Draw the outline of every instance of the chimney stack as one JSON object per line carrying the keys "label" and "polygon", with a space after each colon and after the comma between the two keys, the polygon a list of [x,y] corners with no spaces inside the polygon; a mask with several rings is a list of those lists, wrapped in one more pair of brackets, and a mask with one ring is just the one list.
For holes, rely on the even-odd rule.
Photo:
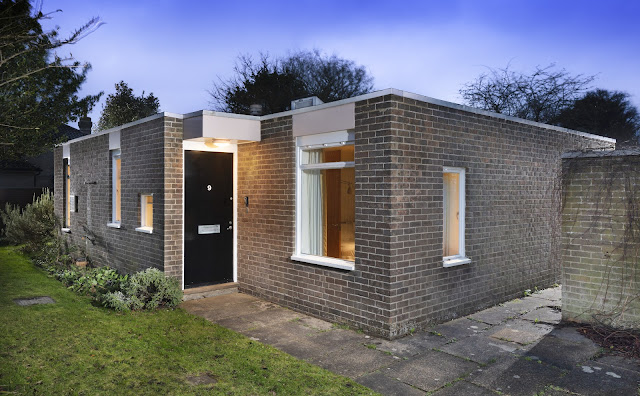
{"label": "chimney stack", "polygon": [[78,122],[78,129],[86,135],[91,134],[92,126],[92,122],[90,117],[81,117]]}

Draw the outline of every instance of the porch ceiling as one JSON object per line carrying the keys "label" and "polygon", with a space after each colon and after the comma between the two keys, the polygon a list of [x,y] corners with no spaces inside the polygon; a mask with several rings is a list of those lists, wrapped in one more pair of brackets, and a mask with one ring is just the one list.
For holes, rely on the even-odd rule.
{"label": "porch ceiling", "polygon": [[200,111],[184,115],[184,140],[189,141],[227,141],[231,143],[241,143],[256,142],[261,140],[260,129],[260,118],[256,116],[241,115],[208,111]]}

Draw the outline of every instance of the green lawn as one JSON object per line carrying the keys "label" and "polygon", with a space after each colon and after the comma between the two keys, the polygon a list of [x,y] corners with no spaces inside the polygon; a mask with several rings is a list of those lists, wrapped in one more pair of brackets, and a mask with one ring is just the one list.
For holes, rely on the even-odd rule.
{"label": "green lawn", "polygon": [[[76,295],[35,267],[12,247],[0,247],[0,393],[35,394],[83,394],[87,395],[132,394],[230,394],[241,395],[374,394],[369,390],[352,381],[298,360],[275,349],[189,314],[181,310],[119,314],[92,304],[89,298]],[[57,304],[22,307],[14,304],[13,298],[51,296]],[[212,385],[191,385],[186,379],[206,373],[217,381]]]}

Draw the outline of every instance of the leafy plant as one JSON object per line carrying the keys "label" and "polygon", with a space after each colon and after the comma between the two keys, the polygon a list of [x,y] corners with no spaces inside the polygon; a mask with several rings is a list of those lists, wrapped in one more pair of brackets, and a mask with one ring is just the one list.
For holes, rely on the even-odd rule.
{"label": "leafy plant", "polygon": [[122,276],[114,269],[107,267],[86,269],[73,283],[70,287],[72,290],[82,294],[89,294],[99,299],[101,295],[116,291],[120,289],[122,283],[127,280],[127,276]]}
{"label": "leafy plant", "polygon": [[122,283],[120,291],[107,292],[101,300],[105,306],[119,310],[131,309],[132,310],[150,310],[162,307],[171,308],[176,307],[182,300],[182,292],[177,280],[173,278],[167,278],[162,271],[152,268],[150,268],[133,275],[127,280]]}

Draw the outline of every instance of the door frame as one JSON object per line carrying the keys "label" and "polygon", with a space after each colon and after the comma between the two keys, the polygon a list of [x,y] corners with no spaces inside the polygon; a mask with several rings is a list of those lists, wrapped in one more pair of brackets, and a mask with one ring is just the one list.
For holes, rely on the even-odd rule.
{"label": "door frame", "polygon": [[183,164],[182,183],[182,229],[183,233],[182,244],[182,283],[181,287],[184,291],[185,258],[185,245],[184,241],[185,233],[185,180],[186,182],[184,162],[185,164],[185,151],[204,151],[209,152],[232,153],[233,157],[233,215],[233,282],[237,282],[237,210],[238,206],[237,187],[237,173],[238,167],[237,144],[229,144],[228,146],[220,148],[214,148],[206,146],[202,141],[183,141],[182,164]]}

